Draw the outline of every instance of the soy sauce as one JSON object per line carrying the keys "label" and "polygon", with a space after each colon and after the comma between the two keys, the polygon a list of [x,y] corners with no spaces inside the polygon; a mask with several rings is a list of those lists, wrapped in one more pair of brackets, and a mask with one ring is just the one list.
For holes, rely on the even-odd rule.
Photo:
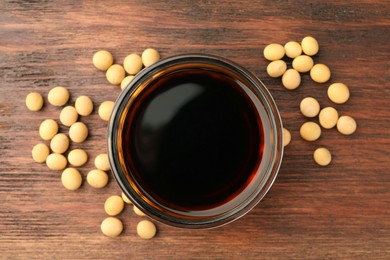
{"label": "soy sauce", "polygon": [[122,150],[129,171],[137,186],[149,197],[165,207],[173,209],[188,211],[206,210],[220,206],[235,198],[250,182],[257,169],[262,156],[263,133],[260,117],[248,94],[243,90],[244,86],[235,80],[216,71],[195,68],[170,73],[150,83],[147,89],[137,96],[136,104],[129,114],[123,125],[122,138]]}

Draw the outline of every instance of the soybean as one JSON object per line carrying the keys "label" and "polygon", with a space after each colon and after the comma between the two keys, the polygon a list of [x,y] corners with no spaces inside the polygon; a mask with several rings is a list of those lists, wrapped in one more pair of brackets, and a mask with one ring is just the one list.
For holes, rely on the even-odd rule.
{"label": "soybean", "polygon": [[114,217],[109,217],[105,219],[104,219],[101,224],[101,230],[103,234],[109,237],[116,237],[120,235],[122,233],[123,229],[123,225],[121,221],[118,218]]}
{"label": "soybean", "polygon": [[84,165],[88,160],[88,154],[82,149],[74,149],[68,153],[68,162],[72,165],[78,167]]}
{"label": "soybean", "polygon": [[280,44],[273,43],[268,45],[264,48],[263,54],[266,59],[271,61],[278,60],[282,59],[285,54],[285,50],[283,46]]}
{"label": "soybean", "polygon": [[92,59],[93,64],[97,69],[102,70],[107,70],[113,63],[113,57],[111,53],[105,50],[100,50],[93,55],[93,61]]}
{"label": "soybean", "polygon": [[71,140],[77,143],[84,142],[88,135],[88,129],[86,125],[82,122],[75,122],[77,123],[72,124],[70,128],[69,129],[69,136]]}
{"label": "soybean", "polygon": [[46,159],[46,164],[50,170],[64,170],[67,164],[67,159],[61,154],[51,153]]}
{"label": "soybean", "polygon": [[356,131],[357,125],[356,121],[351,117],[349,116],[342,116],[338,119],[337,124],[337,128],[339,132],[345,135],[350,135],[352,134]]}
{"label": "soybean", "polygon": [[330,100],[337,104],[341,104],[346,103],[350,96],[349,88],[348,90],[348,86],[342,83],[334,83],[330,85],[327,91],[327,94]]}
{"label": "soybean", "polygon": [[131,81],[131,80],[135,77],[131,75],[126,77],[122,80],[121,84],[121,88],[122,90],[126,88],[127,86]]}
{"label": "soybean", "polygon": [[307,141],[314,141],[318,139],[320,137],[321,133],[321,129],[319,125],[317,123],[313,122],[307,122],[303,124],[300,129],[300,134],[303,139]]}
{"label": "soybean", "polygon": [[44,104],[43,98],[41,94],[37,92],[30,92],[26,97],[26,101],[25,99],[26,105],[26,107],[31,111],[40,111],[43,106],[43,102]]}
{"label": "soybean", "polygon": [[117,195],[113,195],[106,199],[106,200],[104,204],[104,208],[106,213],[111,216],[115,216],[122,212],[122,211],[124,208],[124,203],[123,199],[119,196]]}
{"label": "soybean", "polygon": [[42,163],[46,161],[46,159],[50,153],[50,149],[49,148],[46,144],[42,143],[39,143],[34,146],[32,150],[32,156],[34,161],[40,163]]}
{"label": "soybean", "polygon": [[82,116],[87,116],[91,114],[93,110],[93,103],[91,99],[87,96],[81,96],[77,98],[75,102],[75,108],[78,114]]}
{"label": "soybean", "polygon": [[291,140],[291,135],[289,131],[290,130],[288,130],[285,128],[283,128],[283,143],[284,147],[288,146]]}
{"label": "soybean", "polygon": [[66,88],[61,86],[58,86],[51,89],[48,94],[48,99],[49,103],[55,106],[60,106],[64,105],[68,102],[70,94]]}
{"label": "soybean", "polygon": [[322,147],[316,149],[313,155],[313,157],[316,163],[321,166],[325,166],[329,165],[332,159],[330,151],[326,148]]}
{"label": "soybean", "polygon": [[284,45],[284,47],[286,56],[288,56],[290,58],[294,58],[302,54],[302,48],[301,46],[298,42],[292,41],[288,42]]}
{"label": "soybean", "polygon": [[320,110],[320,105],[318,101],[315,98],[311,97],[307,97],[303,99],[300,104],[300,110],[303,115],[310,118],[317,116]]}
{"label": "soybean", "polygon": [[322,127],[326,129],[330,129],[337,125],[338,117],[338,113],[336,109],[332,107],[326,107],[322,109],[319,114],[319,122]]}
{"label": "soybean", "polygon": [[124,202],[128,204],[132,204],[131,200],[128,198],[124,192],[122,192],[121,196]]}
{"label": "soybean", "polygon": [[147,215],[139,209],[134,205],[133,206],[133,211],[134,211],[136,215],[141,216],[142,217]]}
{"label": "soybean", "polygon": [[142,59],[138,54],[133,53],[125,57],[123,64],[123,66],[126,72],[131,75],[135,75],[136,74],[141,70],[143,66]]}
{"label": "soybean", "polygon": [[292,67],[299,72],[304,73],[310,71],[314,64],[314,63],[313,59],[309,56],[305,55],[302,55],[295,57],[292,63]]}
{"label": "soybean", "polygon": [[123,67],[121,65],[117,64],[114,64],[110,66],[106,72],[106,77],[109,83],[113,84],[114,85],[119,85],[125,77],[125,71]]}
{"label": "soybean", "polygon": [[105,101],[99,106],[98,113],[100,118],[105,121],[108,121],[110,117],[112,111],[115,103],[111,101]]}
{"label": "soybean", "polygon": [[59,128],[57,122],[52,119],[45,119],[40,125],[39,129],[39,133],[40,137],[44,140],[49,140],[53,138],[57,133]]}
{"label": "soybean", "polygon": [[147,67],[158,61],[160,59],[160,55],[158,51],[152,48],[148,48],[144,50],[141,56],[142,62],[145,67]]}
{"label": "soybean", "polygon": [[108,155],[107,153],[102,153],[104,154],[100,154],[95,158],[94,163],[95,167],[100,170],[105,171],[106,171],[110,170],[110,166],[109,162]]}
{"label": "soybean", "polygon": [[108,182],[108,175],[103,171],[96,169],[89,171],[89,173],[87,175],[87,181],[89,185],[95,188],[102,188],[106,186]]}
{"label": "soybean", "polygon": [[325,65],[323,64],[316,64],[311,68],[310,73],[310,75],[313,81],[317,82],[318,83],[324,83],[328,81],[330,79],[331,75],[330,69]]}
{"label": "soybean", "polygon": [[281,76],[286,72],[287,66],[285,62],[281,60],[277,60],[270,62],[268,66],[267,67],[267,72],[270,77],[276,78]]}
{"label": "soybean", "polygon": [[61,123],[66,126],[70,126],[76,122],[77,122],[78,116],[77,110],[72,106],[66,106],[61,110],[59,118]]}
{"label": "soybean", "polygon": [[308,36],[304,38],[303,39],[301,43],[302,51],[307,55],[312,56],[318,53],[319,49],[319,45],[317,40],[314,37]]}
{"label": "soybean", "polygon": [[298,88],[301,82],[301,78],[299,72],[294,69],[289,69],[283,74],[282,79],[282,83],[285,88],[291,90]]}
{"label": "soybean", "polygon": [[145,239],[149,239],[153,238],[156,234],[157,230],[156,227],[153,222],[152,222],[148,220],[141,220],[137,225],[137,233],[141,238]]}
{"label": "soybean", "polygon": [[69,190],[76,190],[81,186],[82,182],[82,177],[80,173],[77,169],[73,168],[66,168],[62,173],[61,177],[61,181],[64,187]]}
{"label": "soybean", "polygon": [[62,133],[58,133],[60,134],[56,134],[51,140],[50,145],[51,150],[55,153],[61,154],[65,152],[69,147],[69,140],[68,136]]}

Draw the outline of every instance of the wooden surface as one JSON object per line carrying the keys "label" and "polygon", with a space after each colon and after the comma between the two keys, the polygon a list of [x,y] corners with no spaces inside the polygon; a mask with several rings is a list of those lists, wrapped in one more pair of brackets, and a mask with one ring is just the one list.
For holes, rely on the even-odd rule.
{"label": "wooden surface", "polygon": [[[389,43],[390,39],[390,1],[222,1],[75,1],[2,0],[0,6],[0,259],[118,259],[192,259],[390,259],[390,129]],[[64,85],[71,91],[71,105],[78,95],[89,95],[97,106],[105,100],[114,100],[120,92],[119,87],[108,84],[102,72],[95,69],[91,63],[93,53],[102,48],[112,52],[117,62],[121,63],[125,56],[133,52],[140,53],[147,47],[156,47],[163,57],[182,53],[195,52],[221,55],[239,63],[259,76],[271,91],[278,105],[285,125],[292,133],[292,142],[286,149],[283,163],[276,181],[264,200],[252,211],[240,220],[218,229],[198,231],[176,229],[157,223],[159,232],[155,239],[144,241],[137,237],[135,227],[139,219],[128,206],[119,217],[125,225],[124,233],[116,239],[105,238],[100,231],[100,223],[106,217],[102,205],[108,196],[121,193],[113,178],[105,189],[95,190],[85,183],[78,191],[71,192],[64,189],[60,181],[60,172],[50,171],[45,165],[34,163],[31,157],[31,147],[40,141],[37,129],[43,118],[58,118],[60,109],[47,104],[47,92],[55,85]],[[270,79],[264,71],[268,63],[262,56],[262,50],[268,44],[274,42],[283,44],[291,40],[300,41],[305,35],[312,35],[318,39],[321,49],[314,61],[327,64],[333,72],[329,84],[315,84],[304,74],[301,87],[295,91],[286,91],[281,85],[280,79]],[[346,105],[335,105],[341,114],[355,117],[358,124],[358,131],[352,136],[342,136],[336,129],[324,130],[321,139],[313,143],[304,142],[299,136],[299,126],[307,120],[299,113],[299,101],[306,96],[318,97],[322,106],[332,105],[326,96],[326,89],[331,82],[343,82],[350,86],[351,97]],[[91,158],[81,170],[84,177],[93,166],[93,158],[106,150],[106,123],[100,120],[95,109],[93,116],[80,119],[90,127],[90,136],[85,143],[71,146],[85,148]],[[24,105],[25,96],[32,91],[38,91],[45,96],[46,105],[41,112],[29,112]],[[313,162],[312,155],[315,148],[324,145],[333,152],[333,163],[327,167],[319,167]]]}

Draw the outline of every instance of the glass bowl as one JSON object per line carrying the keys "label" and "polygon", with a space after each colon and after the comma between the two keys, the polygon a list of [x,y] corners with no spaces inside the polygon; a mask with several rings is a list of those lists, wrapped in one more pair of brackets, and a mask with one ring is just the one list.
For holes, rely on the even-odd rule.
{"label": "glass bowl", "polygon": [[[276,105],[270,93],[260,80],[250,72],[234,62],[217,56],[200,54],[184,54],[163,59],[139,72],[119,96],[115,104],[109,121],[108,132],[108,153],[112,172],[118,184],[134,205],[154,220],[175,227],[193,229],[204,229],[217,227],[233,221],[243,216],[260,202],[271,187],[277,175],[283,156],[283,129],[281,119]],[[261,140],[252,144],[251,149],[256,152],[257,158],[251,166],[243,164],[250,173],[240,187],[227,195],[223,200],[218,200],[214,203],[207,203],[214,200],[212,196],[202,200],[200,195],[194,199],[199,199],[197,206],[186,206],[186,200],[185,189],[176,189],[183,191],[171,194],[171,199],[178,199],[182,203],[178,206],[167,199],[161,199],[159,192],[153,189],[168,187],[172,183],[165,183],[160,178],[157,182],[161,182],[160,186],[148,186],[147,182],[142,179],[146,177],[146,170],[150,165],[146,164],[141,167],[139,161],[143,150],[136,145],[140,126],[143,121],[139,118],[147,113],[140,108],[151,105],[151,97],[160,95],[161,89],[170,79],[185,78],[190,74],[193,79],[202,78],[204,73],[212,78],[219,78],[231,83],[221,86],[226,88],[226,96],[232,90],[228,88],[236,88],[237,94],[245,99],[244,108],[254,112],[254,120],[248,123],[258,127],[256,132],[250,132],[256,137],[248,140]],[[196,191],[202,192],[203,186],[196,183]],[[161,111],[151,109],[154,116],[158,117]],[[158,157],[162,154],[152,150],[151,153]],[[189,173],[193,165],[188,165]],[[225,98],[225,94],[221,94],[221,99]],[[185,149],[193,149],[190,145]],[[183,176],[188,172],[184,169]],[[225,111],[229,114],[235,111]],[[241,170],[236,170],[238,176]]]}

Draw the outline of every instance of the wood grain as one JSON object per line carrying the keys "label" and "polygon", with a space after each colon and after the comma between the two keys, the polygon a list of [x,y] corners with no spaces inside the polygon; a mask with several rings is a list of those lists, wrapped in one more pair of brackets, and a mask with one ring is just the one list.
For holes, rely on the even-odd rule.
{"label": "wood grain", "polygon": [[[152,1],[148,0],[128,1],[88,1],[6,0],[0,2],[0,250],[1,259],[234,259],[390,259],[390,130],[390,70],[390,6],[388,1],[289,1]],[[102,205],[109,195],[121,193],[112,177],[107,188],[100,190],[93,189],[85,182],[79,191],[69,192],[63,188],[60,181],[60,172],[52,172],[43,165],[34,163],[30,155],[32,146],[40,141],[37,130],[41,121],[47,118],[58,118],[60,109],[49,105],[46,98],[49,89],[57,85],[67,86],[71,93],[71,105],[77,96],[88,94],[93,100],[96,107],[105,100],[114,100],[120,92],[119,87],[107,84],[103,73],[92,66],[91,59],[94,52],[103,48],[111,51],[119,64],[131,52],[140,53],[147,47],[156,47],[163,57],[183,53],[194,52],[216,54],[238,62],[261,78],[273,95],[279,107],[284,124],[292,132],[292,142],[286,149],[283,163],[277,180],[264,200],[246,216],[233,223],[218,229],[198,231],[175,229],[158,223],[159,233],[155,239],[146,242],[136,236],[135,227],[140,218],[135,215],[130,206],[119,216],[125,227],[123,234],[114,240],[104,237],[100,231],[100,223],[106,217]],[[300,41],[305,35],[313,35],[320,42],[320,51],[314,62],[327,64],[332,70],[331,82],[343,82],[351,87],[351,98],[346,105],[333,105],[326,97],[326,84],[313,84],[308,75],[304,75],[301,87],[295,91],[287,91],[281,86],[280,79],[270,79],[265,72],[267,61],[262,58],[262,50],[269,42],[284,43],[291,40]],[[305,95],[320,99],[321,106],[335,106],[342,115],[350,115],[357,119],[358,129],[353,136],[341,136],[335,129],[324,130],[321,139],[313,143],[304,142],[299,136],[299,126],[307,120],[299,113],[299,102]],[[93,160],[97,154],[106,151],[106,124],[99,120],[96,109],[92,116],[80,119],[90,127],[90,136],[85,143],[71,147],[84,147],[91,158],[81,170],[84,177],[93,166]],[[38,91],[45,96],[46,104],[41,112],[29,112],[24,105],[25,96],[32,91]],[[317,167],[311,158],[315,148],[324,145],[333,152],[333,163],[328,167]]]}

